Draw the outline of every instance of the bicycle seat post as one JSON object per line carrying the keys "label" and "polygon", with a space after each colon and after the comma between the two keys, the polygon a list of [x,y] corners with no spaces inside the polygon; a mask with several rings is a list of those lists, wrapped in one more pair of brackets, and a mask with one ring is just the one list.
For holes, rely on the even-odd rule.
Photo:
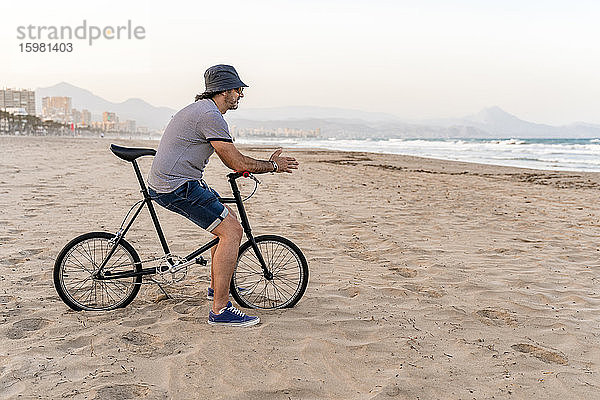
{"label": "bicycle seat post", "polygon": [[[149,211],[156,230],[163,249],[166,255],[169,255],[170,253],[167,242],[159,222],[156,211],[152,203],[151,198],[149,194],[145,184],[140,170],[136,160],[135,159],[131,161],[141,188],[144,199]],[[173,262],[169,257],[168,262]]]}

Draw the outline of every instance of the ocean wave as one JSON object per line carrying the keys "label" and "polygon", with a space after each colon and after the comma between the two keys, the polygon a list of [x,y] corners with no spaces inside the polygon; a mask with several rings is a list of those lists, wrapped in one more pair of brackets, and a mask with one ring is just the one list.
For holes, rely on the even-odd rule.
{"label": "ocean wave", "polygon": [[590,139],[499,139],[495,140],[485,139],[415,139],[397,138],[370,140],[350,139],[310,139],[288,138],[239,138],[238,143],[277,145],[294,148],[301,147],[307,147],[346,151],[362,151],[380,153],[398,154],[459,161],[542,169],[577,171],[591,171],[600,172],[600,140]]}
{"label": "ocean wave", "polygon": [[492,141],[488,142],[494,144],[509,145],[521,145],[528,144],[526,141],[517,139],[511,139]]}

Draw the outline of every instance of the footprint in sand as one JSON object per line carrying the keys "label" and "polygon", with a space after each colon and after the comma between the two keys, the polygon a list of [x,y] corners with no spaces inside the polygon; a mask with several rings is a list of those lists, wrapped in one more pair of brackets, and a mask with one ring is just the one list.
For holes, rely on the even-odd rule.
{"label": "footprint in sand", "polygon": [[149,325],[153,324],[157,321],[157,317],[150,317],[148,318],[143,318],[136,320],[128,320],[124,321],[122,325],[124,326],[131,327],[136,327]]}
{"label": "footprint in sand", "polygon": [[430,287],[426,287],[422,285],[416,284],[411,284],[407,285],[402,286],[408,290],[412,292],[414,292],[433,298],[439,298],[444,296],[446,294],[445,293],[442,289],[438,290]]}
{"label": "footprint in sand", "polygon": [[284,399],[313,399],[322,397],[322,393],[319,393],[316,389],[306,388],[301,388],[289,387],[291,388],[268,390],[270,389],[247,390],[240,392],[229,397],[228,398],[232,400],[251,399],[271,400]]}
{"label": "footprint in sand", "polygon": [[42,252],[47,249],[33,248],[35,249],[28,249],[19,251],[19,255],[24,256],[22,257],[27,257],[35,255],[42,253]]}
{"label": "footprint in sand", "polygon": [[25,262],[25,259],[12,257],[11,257],[4,259],[0,260],[0,264],[2,264],[9,267],[18,264]]}
{"label": "footprint in sand", "polygon": [[542,361],[548,363],[553,363],[563,365],[568,365],[568,360],[565,356],[555,352],[550,351],[530,344],[515,344],[510,347],[515,350],[524,353],[528,353]]}
{"label": "footprint in sand", "polygon": [[49,321],[41,318],[30,318],[15,322],[12,327],[8,329],[6,336],[10,339],[20,339],[28,336],[28,332],[31,332],[39,330],[49,324]]}
{"label": "footprint in sand", "polygon": [[353,258],[363,261],[371,262],[375,261],[379,261],[377,255],[373,254],[371,254],[365,250],[346,250],[346,255]]}
{"label": "footprint in sand", "polygon": [[417,276],[417,272],[416,270],[404,267],[388,267],[389,270],[397,273],[403,277],[406,278],[412,278]]}
{"label": "footprint in sand", "polygon": [[135,346],[149,346],[154,344],[158,339],[156,336],[142,332],[137,331],[133,330],[123,335],[121,339],[127,344]]}
{"label": "footprint in sand", "polygon": [[354,286],[349,286],[339,289],[346,297],[353,298],[359,295],[360,294],[360,290],[358,287]]}
{"label": "footprint in sand", "polygon": [[80,336],[70,340],[65,340],[61,339],[62,343],[56,344],[56,348],[60,350],[68,352],[72,352],[85,347],[89,346],[93,348],[93,336]]}
{"label": "footprint in sand", "polygon": [[7,304],[12,301],[16,299],[15,298],[14,296],[6,295],[1,295],[0,298],[0,304]]}
{"label": "footprint in sand", "polygon": [[382,390],[376,396],[371,398],[373,400],[379,400],[391,398],[402,398],[400,399],[409,398],[419,398],[403,388],[396,384],[391,384],[382,388]]}
{"label": "footprint in sand", "polygon": [[494,326],[500,326],[504,325],[513,326],[517,326],[517,322],[516,318],[507,311],[503,310],[484,309],[478,311],[475,313],[479,320],[487,325]]}
{"label": "footprint in sand", "polygon": [[188,300],[174,306],[173,309],[176,312],[180,314],[188,314],[192,312],[197,311],[199,306],[201,306],[203,303],[197,300]]}
{"label": "footprint in sand", "polygon": [[160,356],[160,352],[164,347],[164,343],[157,336],[135,330],[133,330],[121,336],[121,342],[124,343],[129,352],[150,357]]}
{"label": "footprint in sand", "polygon": [[92,399],[97,400],[104,400],[115,399],[113,400],[136,399],[146,397],[150,393],[150,389],[145,386],[133,384],[128,384],[124,385],[111,385],[100,388],[96,393],[96,396]]}
{"label": "footprint in sand", "polygon": [[386,296],[403,298],[408,297],[410,292],[404,289],[393,287],[382,287],[379,289],[382,295]]}

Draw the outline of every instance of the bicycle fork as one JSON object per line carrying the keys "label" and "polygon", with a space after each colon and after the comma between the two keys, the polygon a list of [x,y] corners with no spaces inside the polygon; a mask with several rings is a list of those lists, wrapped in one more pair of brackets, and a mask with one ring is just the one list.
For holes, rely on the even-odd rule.
{"label": "bicycle fork", "polygon": [[266,263],[254,238],[252,234],[251,229],[249,222],[241,196],[240,192],[234,178],[230,176],[229,179],[235,201],[240,217],[241,224],[247,237],[250,242],[263,270],[264,277],[268,280],[272,280],[273,276],[272,272],[268,270]]}

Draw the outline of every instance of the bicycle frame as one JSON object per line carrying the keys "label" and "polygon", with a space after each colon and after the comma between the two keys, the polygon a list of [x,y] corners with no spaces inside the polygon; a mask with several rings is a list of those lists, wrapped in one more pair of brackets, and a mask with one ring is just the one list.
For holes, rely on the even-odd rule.
{"label": "bicycle frame", "polygon": [[[156,268],[144,268],[139,271],[119,272],[104,275],[103,270],[109,260],[143,208],[147,206],[162,247],[168,262],[172,265],[174,265],[167,242],[157,216],[151,197],[148,192],[138,165],[136,160],[132,160],[132,164],[144,198],[142,202],[138,207],[125,228],[121,230],[116,234],[114,243],[95,274],[95,278],[102,280],[116,279],[154,274],[158,272]],[[238,211],[241,224],[248,239],[251,243],[254,251],[261,264],[265,278],[269,280],[272,279],[272,273],[267,269],[266,264],[252,234],[250,224],[245,210],[240,192],[235,180],[245,175],[248,173],[234,172],[227,175],[234,198],[220,198],[221,203],[235,203]],[[214,246],[219,242],[218,236],[183,258],[186,263],[196,259],[200,255]],[[201,257],[195,262],[206,265],[206,261]],[[169,267],[164,266],[162,271],[167,271]]]}

